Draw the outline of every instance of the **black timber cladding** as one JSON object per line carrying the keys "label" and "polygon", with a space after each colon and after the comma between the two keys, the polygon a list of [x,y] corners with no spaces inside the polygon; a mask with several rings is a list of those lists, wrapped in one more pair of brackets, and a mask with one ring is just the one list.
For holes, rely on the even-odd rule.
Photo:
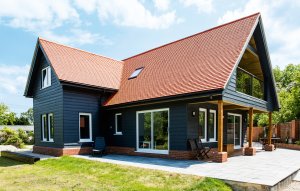
{"label": "black timber cladding", "polygon": [[[59,81],[55,73],[51,67],[51,86],[43,89],[41,89],[41,70],[49,66],[49,64],[39,48],[38,55],[36,61],[36,65],[34,70],[34,74],[32,79],[34,83],[33,86],[33,105],[34,121],[35,143],[36,147],[37,146],[63,147],[63,91]],[[54,119],[54,142],[45,142],[41,141],[42,137],[41,128],[42,128],[41,121],[41,115],[50,113],[53,113]]]}
{"label": "black timber cladding", "polygon": [[69,88],[65,87],[63,89],[63,108],[64,118],[63,122],[64,130],[64,141],[65,145],[69,145],[71,143],[79,143],[79,113],[90,113],[92,116],[92,133],[93,141],[96,136],[100,136],[100,130],[102,126],[101,122],[102,114],[100,108],[103,98],[100,93],[93,93],[82,91],[75,91]]}

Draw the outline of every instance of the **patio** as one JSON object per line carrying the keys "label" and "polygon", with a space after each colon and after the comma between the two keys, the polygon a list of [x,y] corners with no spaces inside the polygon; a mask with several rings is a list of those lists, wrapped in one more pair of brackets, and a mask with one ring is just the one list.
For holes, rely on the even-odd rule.
{"label": "patio", "polygon": [[[137,156],[115,155],[106,155],[101,158],[89,156],[82,156],[77,155],[76,157],[84,158],[90,160],[126,165],[144,168],[153,169],[186,174],[211,177],[225,180],[230,184],[237,184],[242,183],[243,186],[245,183],[253,189],[261,190],[262,187],[266,190],[278,190],[271,187],[278,186],[282,189],[285,185],[281,184],[289,184],[300,168],[300,152],[298,151],[283,149],[277,149],[273,152],[269,152],[261,150],[261,147],[257,147],[257,154],[254,156],[237,156],[229,158],[227,163],[202,162],[190,160],[176,160],[142,157]],[[288,179],[291,181],[284,183],[284,179]]]}

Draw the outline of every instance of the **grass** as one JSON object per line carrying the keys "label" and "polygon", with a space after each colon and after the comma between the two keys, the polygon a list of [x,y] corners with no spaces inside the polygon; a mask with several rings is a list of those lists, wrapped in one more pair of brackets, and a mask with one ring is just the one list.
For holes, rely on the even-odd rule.
{"label": "grass", "polygon": [[183,190],[190,191],[194,190],[213,191],[229,191],[232,189],[223,182],[219,180],[210,178],[205,178],[194,176],[171,173],[160,171],[145,169],[92,161],[71,157],[64,157],[57,159],[51,159],[40,161],[32,165],[24,164],[0,157],[0,190],[90,190],[106,190],[113,191],[117,190],[132,191],[142,191],[146,190],[157,191],[164,191]]}

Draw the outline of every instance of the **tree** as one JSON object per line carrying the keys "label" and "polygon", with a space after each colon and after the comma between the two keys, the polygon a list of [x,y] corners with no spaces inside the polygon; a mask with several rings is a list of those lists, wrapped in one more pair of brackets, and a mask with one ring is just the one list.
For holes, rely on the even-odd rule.
{"label": "tree", "polygon": [[[279,112],[273,112],[272,116],[273,118],[273,123],[288,122],[294,119],[300,119],[300,64],[296,65],[290,63],[285,69],[281,70],[278,66],[273,69],[273,71],[276,83],[277,92],[281,108]],[[257,114],[254,118],[254,123],[260,126],[264,126],[268,125],[268,118],[266,114]]]}
{"label": "tree", "polygon": [[12,112],[10,112],[9,107],[2,103],[0,103],[0,125],[14,125],[15,120],[16,116],[16,114]]}
{"label": "tree", "polygon": [[15,121],[15,125],[32,125],[33,123],[33,109],[31,108],[30,107],[27,111],[20,114],[20,117],[16,117]]}

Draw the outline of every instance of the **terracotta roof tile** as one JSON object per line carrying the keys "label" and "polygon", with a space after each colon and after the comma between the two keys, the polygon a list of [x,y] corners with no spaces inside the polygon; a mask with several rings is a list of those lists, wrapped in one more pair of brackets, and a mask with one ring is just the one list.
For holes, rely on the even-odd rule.
{"label": "terracotta roof tile", "polygon": [[[242,51],[244,46],[255,26],[260,15],[258,13],[226,24],[225,24],[180,40],[168,44],[137,55],[124,60],[123,73],[119,90],[105,105],[107,106],[149,99],[204,91],[208,90],[223,89],[227,82]],[[128,80],[129,76],[138,68],[145,67],[137,78]]]}
{"label": "terracotta roof tile", "polygon": [[120,81],[122,73],[123,67],[123,62],[84,51],[56,43],[52,42],[39,38],[39,41],[59,79],[59,80],[86,85],[98,87],[102,88],[113,89],[117,90],[120,86]]}

